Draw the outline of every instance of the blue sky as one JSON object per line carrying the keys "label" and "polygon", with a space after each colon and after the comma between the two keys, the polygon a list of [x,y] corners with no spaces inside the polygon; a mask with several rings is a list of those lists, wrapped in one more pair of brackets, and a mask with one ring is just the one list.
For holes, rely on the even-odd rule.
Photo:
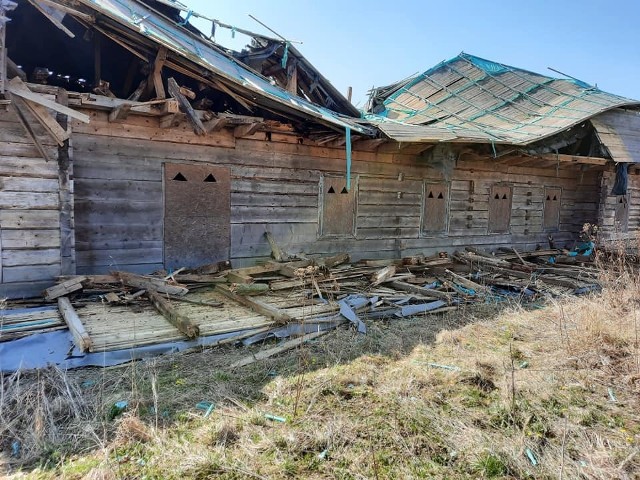
{"label": "blue sky", "polygon": [[[197,12],[235,26],[266,34],[270,33],[247,15],[253,15],[288,39],[302,41],[298,48],[339,90],[346,93],[348,85],[354,88],[353,102],[362,107],[368,88],[387,84],[428,68],[463,51],[495,61],[553,76],[558,76],[546,68],[551,67],[612,92],[640,100],[640,0],[540,0],[536,1],[476,0],[433,1],[403,0],[340,1],[336,0],[261,0],[181,0]],[[232,40],[230,30],[218,29],[215,40],[238,50],[248,39],[239,34]],[[210,31],[210,23],[194,20],[194,24],[206,31]]]}

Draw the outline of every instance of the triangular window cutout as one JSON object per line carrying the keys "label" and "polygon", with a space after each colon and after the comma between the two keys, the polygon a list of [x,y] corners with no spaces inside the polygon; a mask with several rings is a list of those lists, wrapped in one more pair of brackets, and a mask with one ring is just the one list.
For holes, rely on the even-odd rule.
{"label": "triangular window cutout", "polygon": [[212,174],[209,174],[204,180],[204,182],[208,182],[213,183],[217,182],[215,178]]}
{"label": "triangular window cutout", "polygon": [[335,193],[335,191],[333,187],[331,186],[328,191],[327,193]]}
{"label": "triangular window cutout", "polygon": [[346,185],[345,188],[344,186],[341,192],[341,194],[347,194],[348,192],[348,190],[346,189]]}
{"label": "triangular window cutout", "polygon": [[555,195],[554,194],[553,201],[557,201],[557,196]]}
{"label": "triangular window cutout", "polygon": [[187,181],[187,180],[184,176],[184,175],[179,172],[178,172],[173,179],[175,181]]}
{"label": "triangular window cutout", "polygon": [[504,193],[502,199],[507,199],[507,195],[505,194]]}
{"label": "triangular window cutout", "polygon": [[547,201],[551,200],[549,194],[546,199]]}
{"label": "triangular window cutout", "polygon": [[443,199],[443,194],[440,192],[437,198],[439,199]]}
{"label": "triangular window cutout", "polygon": [[496,193],[494,199],[500,199],[499,195]]}
{"label": "triangular window cutout", "polygon": [[428,198],[434,198],[433,192],[429,192]]}

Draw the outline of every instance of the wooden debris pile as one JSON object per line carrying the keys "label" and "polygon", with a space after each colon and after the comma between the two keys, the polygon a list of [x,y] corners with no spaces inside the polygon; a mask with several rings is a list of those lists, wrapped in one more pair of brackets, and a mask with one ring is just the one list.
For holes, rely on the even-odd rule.
{"label": "wooden debris pile", "polygon": [[[164,271],[151,276],[115,271],[108,275],[86,275],[61,278],[59,283],[43,292],[45,302],[57,302],[61,317],[52,318],[51,311],[25,316],[24,311],[13,314],[4,314],[1,333],[38,332],[29,322],[42,317],[44,329],[59,328],[65,323],[72,333],[76,346],[84,352],[124,348],[183,339],[193,339],[221,333],[229,334],[228,341],[233,341],[257,334],[267,336],[276,332],[279,337],[293,336],[305,339],[350,321],[360,333],[366,333],[366,322],[373,319],[400,318],[451,311],[468,303],[513,301],[528,302],[555,296],[599,291],[598,273],[589,256],[568,254],[559,250],[519,252],[514,249],[502,249],[494,255],[472,247],[450,255],[443,253],[432,256],[419,255],[395,260],[367,260],[351,263],[347,254],[316,258],[294,257],[277,248],[278,260],[251,267],[231,269],[228,261],[191,270],[182,268],[169,274]],[[146,312],[145,316],[134,316],[140,312]]]}

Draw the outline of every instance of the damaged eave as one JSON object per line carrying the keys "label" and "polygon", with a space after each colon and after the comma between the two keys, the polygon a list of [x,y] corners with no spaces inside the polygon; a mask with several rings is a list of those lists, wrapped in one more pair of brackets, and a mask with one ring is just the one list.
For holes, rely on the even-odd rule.
{"label": "damaged eave", "polygon": [[[162,16],[145,5],[132,0],[123,0],[115,3],[104,0],[78,0],[78,5],[82,5],[82,13],[92,13],[96,16],[94,25],[103,33],[144,58],[161,46],[168,50],[166,66],[205,83],[215,88],[229,89],[229,94],[238,96],[243,100],[266,109],[291,118],[298,121],[312,117],[316,122],[338,131],[349,128],[356,132],[367,135],[374,135],[373,131],[323,107],[317,106],[299,97],[295,97],[281,88],[270,84],[268,80],[260,75],[247,69],[218,48],[187,30],[176,25],[167,18]],[[76,5],[64,0],[48,0],[52,3],[60,3],[65,6]]]}

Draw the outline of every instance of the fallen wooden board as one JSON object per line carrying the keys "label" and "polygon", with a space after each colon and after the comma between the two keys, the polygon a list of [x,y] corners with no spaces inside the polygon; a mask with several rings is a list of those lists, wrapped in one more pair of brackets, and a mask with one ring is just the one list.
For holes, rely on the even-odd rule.
{"label": "fallen wooden board", "polygon": [[90,123],[90,117],[51,100],[47,99],[45,96],[32,92],[22,80],[18,77],[14,77],[8,84],[7,89],[13,94],[25,99],[29,100],[60,113],[68,116],[85,123]]}
{"label": "fallen wooden board", "polygon": [[73,336],[74,342],[78,349],[79,349],[83,352],[87,352],[91,350],[92,346],[92,340],[70,302],[65,296],[58,299],[58,306],[64,320]]}
{"label": "fallen wooden board", "polygon": [[224,295],[228,298],[243,306],[247,307],[260,314],[272,319],[277,322],[284,323],[294,320],[293,318],[280,309],[254,298],[248,298],[241,295],[238,295],[230,290],[226,285],[216,285],[216,290]]}
{"label": "fallen wooden board", "polygon": [[395,289],[405,291],[412,293],[416,293],[427,297],[444,299],[450,301],[453,294],[451,293],[438,291],[438,290],[422,287],[399,281],[392,281],[387,284]]}
{"label": "fallen wooden board", "polygon": [[131,287],[159,292],[174,295],[183,295],[189,291],[186,287],[179,285],[172,285],[159,278],[134,274],[126,272],[113,272],[113,275],[121,280],[123,284]]}
{"label": "fallen wooden board", "polygon": [[46,289],[43,293],[44,298],[47,300],[53,300],[59,297],[64,296],[75,291],[81,290],[83,287],[82,282],[86,281],[88,277],[82,276],[77,276],[51,287]]}
{"label": "fallen wooden board", "polygon": [[326,334],[329,333],[329,329],[325,331],[313,332],[291,340],[285,341],[276,347],[269,349],[260,351],[244,358],[230,365],[230,368],[235,368],[242,367],[267,358],[296,347],[306,342]]}
{"label": "fallen wooden board", "polygon": [[175,308],[171,305],[170,301],[164,298],[156,292],[151,291],[147,291],[147,296],[156,310],[160,313],[174,326],[182,333],[189,338],[194,338],[199,336],[199,327],[191,321],[191,319],[184,315],[177,312]]}

